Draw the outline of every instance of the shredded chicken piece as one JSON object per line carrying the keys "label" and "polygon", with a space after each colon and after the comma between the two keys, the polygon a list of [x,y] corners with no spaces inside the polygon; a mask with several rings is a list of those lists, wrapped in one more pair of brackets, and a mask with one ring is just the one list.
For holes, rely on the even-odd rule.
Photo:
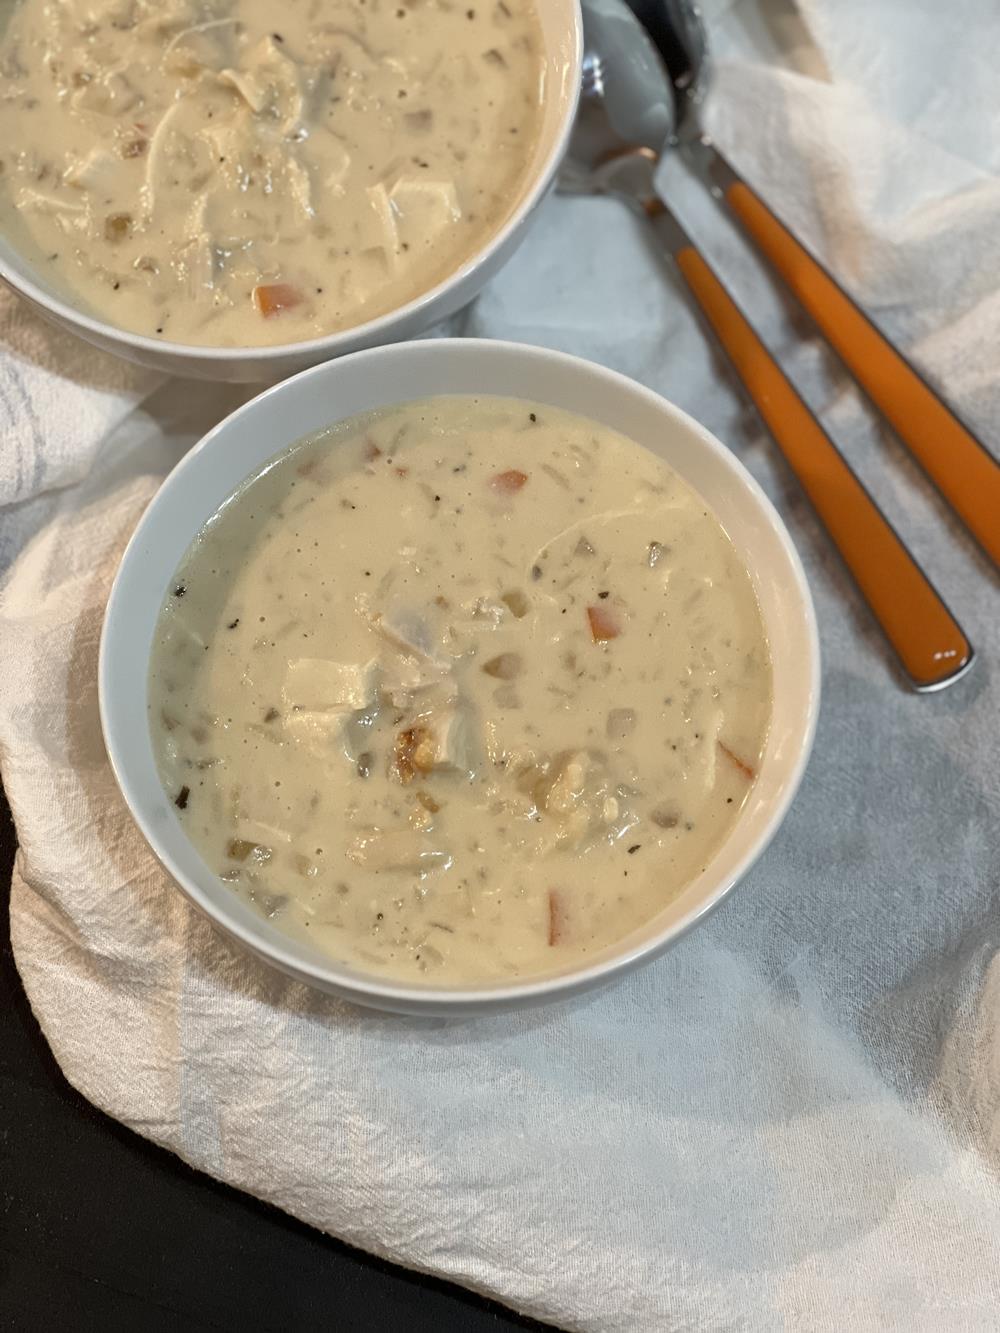
{"label": "shredded chicken piece", "polygon": [[269,100],[269,87],[261,83],[255,72],[236,70],[227,67],[218,73],[219,82],[234,89],[243,99],[254,113],[258,114],[263,111]]}
{"label": "shredded chicken piece", "polygon": [[295,158],[289,155],[285,168],[290,187],[289,193],[302,212],[306,220],[315,216],[315,210],[312,203],[312,189],[311,180],[308,170]]}
{"label": "shredded chicken piece", "polygon": [[264,38],[248,53],[244,67],[240,69],[226,68],[219,73],[219,81],[233,88],[244,100],[256,116],[272,105],[280,114],[281,129],[287,135],[293,135],[300,129],[305,111],[305,95],[299,66],[269,36]]}
{"label": "shredded chicken piece", "polygon": [[271,847],[275,844],[289,845],[293,841],[291,832],[286,828],[277,826],[268,822],[243,818],[238,821],[237,830],[237,836],[244,840],[248,840],[258,845]]}
{"label": "shredded chicken piece", "polygon": [[107,189],[120,169],[120,161],[104,148],[95,148],[82,159],[69,167],[63,174],[63,179],[66,183],[82,189],[93,190]]}
{"label": "shredded chicken piece", "polygon": [[239,22],[238,18],[234,16],[226,18],[214,19],[185,28],[175,35],[168,43],[163,52],[164,59],[183,41],[190,36],[223,27],[233,25]]}
{"label": "shredded chicken piece", "polygon": [[322,658],[298,658],[289,662],[282,688],[282,694],[286,707],[317,711],[352,712],[368,708],[375,698],[376,669],[373,661],[344,663]]}
{"label": "shredded chicken piece", "polygon": [[175,127],[174,122],[180,118],[185,109],[183,100],[177,100],[164,113],[150,138],[144,174],[144,183],[141,191],[143,210],[147,218],[152,216],[156,206],[155,189],[155,182],[166,154],[166,140]]}
{"label": "shredded chicken piece", "polygon": [[454,182],[449,180],[433,180],[405,175],[396,180],[389,193],[392,204],[404,224],[411,223],[422,236],[432,235],[461,220],[462,214]]}
{"label": "shredded chicken piece", "polygon": [[87,211],[83,203],[70,203],[50,196],[33,188],[23,187],[17,194],[16,202],[18,208],[53,216],[64,229],[72,228],[78,230],[86,226]]}
{"label": "shredded chicken piece", "polygon": [[388,191],[382,182],[367,188],[366,192],[383,234],[384,240],[383,245],[387,253],[396,258],[400,252],[400,244],[395,215]]}
{"label": "shredded chicken piece", "polygon": [[395,871],[418,874],[447,868],[453,858],[448,851],[431,840],[425,832],[410,829],[385,831],[374,829],[356,837],[347,849],[347,855],[352,862],[367,869],[378,871]]}

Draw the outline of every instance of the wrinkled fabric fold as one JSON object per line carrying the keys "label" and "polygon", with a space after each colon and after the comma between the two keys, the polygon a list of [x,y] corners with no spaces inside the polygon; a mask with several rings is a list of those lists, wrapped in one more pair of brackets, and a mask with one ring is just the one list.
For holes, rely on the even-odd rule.
{"label": "wrinkled fabric fold", "polygon": [[[10,910],[15,957],[34,1011],[69,1081],[104,1111],[198,1167],[366,1250],[458,1281],[565,1328],[616,1333],[692,1329],[940,1330],[994,1327],[1000,1295],[1000,961],[1000,592],[996,578],[899,444],[877,421],[720,212],[671,156],[661,185],[940,588],[980,652],[971,675],[940,696],[914,697],[896,680],[884,644],[793,480],[737,392],[639,223],[612,201],[550,198],[520,253],[455,325],[462,332],[559,346],[628,372],[692,412],[734,449],[779,506],[802,555],[817,604],[824,657],[824,700],[816,749],[800,795],[773,845],[724,907],[663,958],[612,988],[541,1010],[469,1021],[414,1020],[363,1012],[286,980],[229,945],[168,883],[126,815],[102,749],[94,680],[101,619],[117,560],[142,510],[169,468],[246,390],[158,381],[54,332],[6,292],[0,299],[0,579],[0,760],[20,839]],[[708,7],[717,64],[708,118],[724,151],[994,447],[1000,436],[1000,102],[986,54],[1000,45],[1000,20],[986,0],[942,8],[928,1],[802,0],[800,6],[718,2]],[[948,46],[948,80],[936,71],[941,46]]]}

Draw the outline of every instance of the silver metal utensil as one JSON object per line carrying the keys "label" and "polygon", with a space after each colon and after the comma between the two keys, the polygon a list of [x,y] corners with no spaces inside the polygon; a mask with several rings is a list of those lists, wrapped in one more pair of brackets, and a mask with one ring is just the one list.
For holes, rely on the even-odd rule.
{"label": "silver metal utensil", "polygon": [[585,51],[580,109],[559,186],[565,192],[614,196],[647,219],[699,306],[833,540],[895,652],[910,683],[919,691],[938,690],[958,679],[973,661],[973,648],[941,598],[852,469],[796,391],[674,215],[656,193],[654,178],[662,147],[674,121],[674,97],[667,75],[652,43],[623,0],[586,0],[584,11]]}

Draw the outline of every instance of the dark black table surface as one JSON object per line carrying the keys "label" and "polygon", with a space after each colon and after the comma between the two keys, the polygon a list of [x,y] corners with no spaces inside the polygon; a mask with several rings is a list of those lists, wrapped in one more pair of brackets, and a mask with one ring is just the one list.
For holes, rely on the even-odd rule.
{"label": "dark black table surface", "polygon": [[[350,1333],[354,1330],[417,1333],[500,1333],[543,1328],[451,1285],[404,1271],[338,1243],[262,1203],[203,1176],[98,1112],[69,1086],[55,1062],[31,1012],[12,959],[7,909],[3,910],[0,961],[0,1329],[40,1333],[199,1330]],[[7,904],[15,839],[7,805],[0,790],[0,885]]]}

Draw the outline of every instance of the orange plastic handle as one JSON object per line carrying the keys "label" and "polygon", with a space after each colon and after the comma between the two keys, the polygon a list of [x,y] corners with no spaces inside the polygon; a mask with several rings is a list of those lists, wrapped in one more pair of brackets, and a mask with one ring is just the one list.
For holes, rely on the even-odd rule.
{"label": "orange plastic handle", "polygon": [[680,272],[715,331],[739,375],[791,467],[827,529],[913,684],[923,690],[938,688],[961,673],[973,658],[972,648],[957,622],[854,472],[812,414],[700,254],[689,244],[673,253]]}
{"label": "orange plastic handle", "polygon": [[857,379],[976,538],[996,562],[1000,565],[1000,465],[944,404],[819,263],[796,240],[746,184],[737,179],[723,190],[725,199],[769,261],[773,264]]}

